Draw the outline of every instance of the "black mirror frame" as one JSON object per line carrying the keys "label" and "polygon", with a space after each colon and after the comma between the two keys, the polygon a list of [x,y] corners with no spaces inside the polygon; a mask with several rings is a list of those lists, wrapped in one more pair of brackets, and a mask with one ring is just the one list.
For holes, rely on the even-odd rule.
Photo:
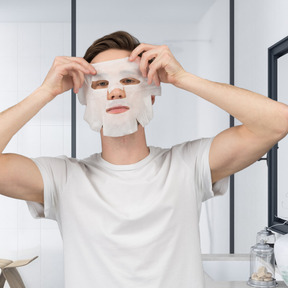
{"label": "black mirror frame", "polygon": [[[277,217],[278,191],[277,179],[278,179],[278,166],[277,158],[278,156],[277,151],[278,147],[278,143],[267,153],[268,175],[268,226],[274,231],[281,234],[285,234],[288,233],[288,227],[287,220]],[[277,88],[278,80],[278,76],[277,72],[278,67],[277,62],[279,58],[288,53],[288,36],[268,48],[268,97],[274,100],[278,101],[278,92]]]}

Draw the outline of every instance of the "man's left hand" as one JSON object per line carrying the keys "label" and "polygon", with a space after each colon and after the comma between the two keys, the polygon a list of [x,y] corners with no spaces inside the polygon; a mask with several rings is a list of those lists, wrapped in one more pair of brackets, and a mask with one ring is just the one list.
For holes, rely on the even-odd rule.
{"label": "man's left hand", "polygon": [[177,84],[182,76],[186,73],[183,68],[175,58],[168,47],[169,46],[164,45],[158,46],[159,45],[141,44],[132,51],[129,60],[132,61],[139,61],[139,67],[141,72],[143,76],[148,78],[148,84],[155,83],[155,85],[159,86],[161,82],[166,83],[170,83],[177,86]]}

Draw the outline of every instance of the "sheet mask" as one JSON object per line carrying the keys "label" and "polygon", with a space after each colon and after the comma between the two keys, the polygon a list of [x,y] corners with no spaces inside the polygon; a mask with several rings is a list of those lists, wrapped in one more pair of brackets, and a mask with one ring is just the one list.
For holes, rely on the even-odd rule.
{"label": "sheet mask", "polygon": [[[84,118],[89,124],[92,129],[99,132],[103,125],[103,136],[117,137],[131,134],[137,131],[138,127],[137,120],[143,127],[148,124],[153,117],[153,113],[151,95],[161,96],[161,88],[154,84],[148,85],[147,78],[142,77],[138,63],[130,62],[127,57],[120,59],[104,62],[92,64],[97,71],[97,75],[86,75],[84,84],[79,91],[78,96],[80,103],[86,106]],[[112,114],[105,112],[108,108],[123,106],[129,107],[129,110],[118,114]],[[109,100],[108,94],[118,88],[121,89],[124,97],[120,99],[116,96],[114,100]],[[108,87],[95,89],[91,86],[94,81],[99,81],[102,80],[108,81]],[[123,83],[124,78],[132,79],[138,79],[137,84]]]}

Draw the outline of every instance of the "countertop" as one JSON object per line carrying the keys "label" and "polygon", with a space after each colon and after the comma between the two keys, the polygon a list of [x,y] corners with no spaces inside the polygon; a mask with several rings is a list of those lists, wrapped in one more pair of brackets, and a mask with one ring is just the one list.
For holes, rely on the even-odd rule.
{"label": "countertop", "polygon": [[[214,282],[211,286],[206,284],[206,288],[240,288],[250,288],[248,287],[254,288],[250,286],[245,282]],[[278,282],[278,284],[277,288],[287,288],[287,287],[284,282]]]}
{"label": "countertop", "polygon": [[[206,279],[206,288],[250,288],[248,287],[253,288],[246,283],[248,282],[217,282],[210,279]],[[283,281],[277,281],[278,284],[277,288],[287,288],[287,287]]]}
{"label": "countertop", "polygon": [[[206,288],[253,288],[247,284],[247,281],[233,281],[229,282],[215,281],[211,278],[205,272],[205,276]],[[250,259],[250,255],[248,254],[203,254],[202,256],[202,260],[205,261],[249,261]],[[277,288],[288,288],[285,283],[286,282],[277,280]]]}

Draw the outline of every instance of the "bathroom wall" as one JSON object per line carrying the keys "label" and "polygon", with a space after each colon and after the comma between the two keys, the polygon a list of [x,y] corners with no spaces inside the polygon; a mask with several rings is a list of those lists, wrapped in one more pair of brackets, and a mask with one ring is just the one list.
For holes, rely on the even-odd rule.
{"label": "bathroom wall", "polygon": [[[229,84],[229,1],[225,0],[217,0],[210,8],[198,24],[198,33],[199,37],[197,59],[197,75],[210,80]],[[229,189],[224,196],[214,198],[204,203],[202,210],[202,216],[200,224],[202,251],[204,253],[229,253]],[[198,137],[214,136],[229,127],[229,115],[225,112],[209,102],[198,99],[197,118]]]}
{"label": "bathroom wall", "polygon": [[[249,1],[237,0],[235,2],[235,85],[266,95],[268,95],[268,48],[280,40],[288,35],[288,20],[287,16],[288,4],[287,0],[253,0]],[[268,207],[267,168],[266,161],[259,161],[235,175],[235,240],[235,253],[248,253],[251,246],[255,244],[257,231],[263,229],[268,223],[268,218],[267,213]]]}
{"label": "bathroom wall", "polygon": [[[185,69],[202,77],[216,81],[229,83],[229,0],[217,0],[198,22],[189,21],[187,17],[177,24],[156,20],[148,23],[144,17],[135,23],[130,21],[120,22],[99,23],[93,18],[79,18],[77,28],[77,54],[82,57],[86,48],[98,37],[116,30],[128,30],[142,41],[157,44],[167,44]],[[0,22],[1,43],[0,48],[0,112],[20,101],[41,84],[56,55],[70,55],[70,22],[41,22],[40,17],[38,22]],[[57,224],[48,220],[35,220],[30,216],[25,202],[15,200],[0,196],[0,258],[15,259],[29,258],[38,255],[39,258],[28,266],[19,269],[28,287],[37,288],[63,287],[62,260],[62,246]],[[287,0],[235,0],[235,42],[235,85],[267,95],[267,48],[288,35],[288,21],[287,17],[288,5]],[[147,129],[147,140],[150,145],[167,147],[190,139],[213,136],[229,126],[229,115],[195,96],[164,84],[163,89],[163,96],[157,97],[154,107],[155,117]],[[28,157],[65,155],[70,155],[70,91],[59,96],[30,121],[11,141],[5,151],[22,154]],[[235,253],[247,253],[255,241],[256,232],[267,225],[267,165],[262,161],[235,175],[235,227]],[[203,205],[200,227],[202,238],[202,249],[204,253],[229,253],[229,193],[224,196],[210,200]],[[99,138],[83,120],[84,107],[77,103],[77,157],[82,158],[101,150]],[[85,9],[79,0],[78,11]]]}
{"label": "bathroom wall", "polygon": [[[49,69],[56,55],[70,55],[70,23],[2,23],[0,25],[1,44],[0,49],[0,111],[14,105],[28,95],[41,84]],[[19,269],[27,287],[36,288],[63,287],[63,277],[61,272],[63,268],[61,241],[58,227],[53,221],[45,220],[34,220],[30,215],[25,202],[0,196],[0,258],[16,260],[30,258],[34,256],[40,257],[28,266]],[[65,155],[70,155],[70,132],[71,128],[70,113],[70,91],[57,97],[54,101],[50,103],[19,132],[14,137],[8,145],[4,152],[18,153],[29,157]]]}
{"label": "bathroom wall", "polygon": [[[229,17],[228,0],[217,0],[197,23],[186,19],[182,23],[160,22],[151,22],[148,26],[145,21],[134,23],[128,22],[120,24],[111,22],[102,24],[79,17],[77,29],[77,56],[82,56],[86,48],[98,37],[116,30],[127,30],[144,42],[159,44],[167,44],[185,69],[202,77],[221,82],[228,82],[228,63],[229,59],[228,34]],[[70,22],[41,22],[36,22],[0,22],[1,43],[0,48],[0,112],[19,102],[41,84],[49,69],[55,56],[71,54]],[[30,215],[25,202],[0,196],[0,258],[17,260],[39,255],[39,258],[29,265],[19,269],[27,287],[36,288],[63,287],[63,277],[62,244],[57,224],[49,220],[34,220]],[[202,137],[210,137],[229,126],[228,115],[193,95],[163,84],[163,96],[157,97],[154,107],[155,117],[147,129],[147,142],[151,145],[168,147],[181,142]],[[70,155],[71,137],[70,91],[59,96],[48,105],[21,130],[11,141],[4,152],[18,153],[28,157]],[[229,236],[228,221],[228,192],[226,196],[211,200],[203,205],[201,224],[202,246],[204,253],[227,253]],[[101,150],[99,138],[82,119],[84,110],[77,102],[77,157],[82,158]],[[79,2],[78,11],[84,9]]]}

